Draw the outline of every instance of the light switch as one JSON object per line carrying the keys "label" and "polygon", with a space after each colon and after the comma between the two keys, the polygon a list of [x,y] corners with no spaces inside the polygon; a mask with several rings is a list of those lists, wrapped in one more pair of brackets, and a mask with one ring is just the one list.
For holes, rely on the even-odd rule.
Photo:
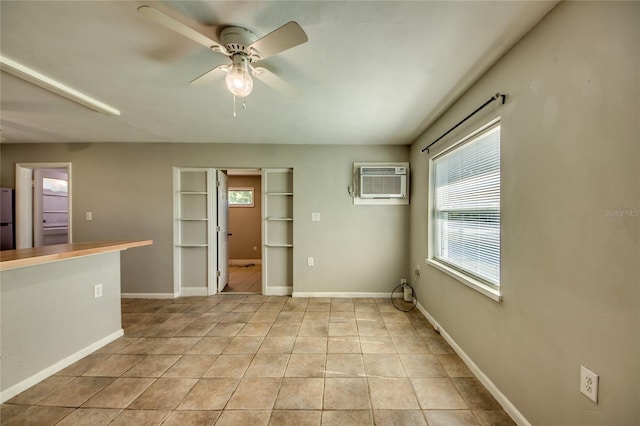
{"label": "light switch", "polygon": [[307,261],[307,265],[310,266],[314,266],[314,258],[312,257],[308,257]]}
{"label": "light switch", "polygon": [[320,213],[311,213],[311,221],[314,222],[319,222],[320,220]]}
{"label": "light switch", "polygon": [[92,213],[91,211],[87,211],[85,214],[85,217],[86,221],[91,221],[92,219]]}

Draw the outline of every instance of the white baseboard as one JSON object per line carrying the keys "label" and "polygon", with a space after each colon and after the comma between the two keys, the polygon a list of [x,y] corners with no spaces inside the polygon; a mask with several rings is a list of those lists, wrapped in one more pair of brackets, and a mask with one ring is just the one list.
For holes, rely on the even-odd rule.
{"label": "white baseboard", "polygon": [[[307,297],[311,298],[318,297],[347,298],[389,298],[392,292],[293,292],[291,297]],[[398,293],[394,296],[398,298],[403,297],[403,293]]]}
{"label": "white baseboard", "polygon": [[264,295],[271,296],[288,296],[292,294],[293,288],[292,286],[268,286],[265,290]]}
{"label": "white baseboard", "polygon": [[243,266],[251,264],[261,265],[262,263],[262,259],[230,259],[229,262],[229,266]]}
{"label": "white baseboard", "polygon": [[520,426],[532,426],[524,416],[515,406],[497,387],[472,360],[446,331],[440,325],[430,313],[418,302],[417,307],[420,311],[434,327],[437,332],[442,336],[478,379],[487,389],[503,408],[508,415]]}
{"label": "white baseboard", "polygon": [[123,328],[70,355],[33,375],[3,391],[0,394],[0,403],[3,403],[24,391],[81,359],[124,335]]}
{"label": "white baseboard", "polygon": [[173,299],[178,297],[178,294],[170,293],[121,293],[121,298],[126,298],[124,299],[130,298],[134,299],[138,298],[147,299]]}
{"label": "white baseboard", "polygon": [[205,287],[182,287],[180,296],[183,297],[205,296],[209,295],[208,294],[208,289]]}

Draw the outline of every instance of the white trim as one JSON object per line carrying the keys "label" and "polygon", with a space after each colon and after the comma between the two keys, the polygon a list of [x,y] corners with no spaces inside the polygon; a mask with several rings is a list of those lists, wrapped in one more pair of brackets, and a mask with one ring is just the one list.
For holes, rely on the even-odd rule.
{"label": "white trim", "polygon": [[293,287],[291,286],[268,286],[265,290],[264,295],[269,296],[287,296],[292,295],[293,291]]}
{"label": "white trim", "polygon": [[173,299],[178,297],[181,295],[174,293],[121,293],[121,298],[126,299]]}
{"label": "white trim", "polygon": [[123,328],[66,357],[50,366],[27,378],[5,390],[0,393],[0,403],[3,403],[45,379],[51,376],[90,354],[103,347],[124,335]]}
{"label": "white trim", "polygon": [[[307,297],[311,298],[318,297],[347,298],[390,298],[391,292],[387,292],[293,292],[292,297]],[[403,297],[403,293],[396,293],[396,298],[400,298]]]}
{"label": "white trim", "polygon": [[484,284],[479,281],[475,280],[470,277],[433,259],[430,258],[425,260],[427,264],[436,268],[472,289],[475,290],[497,302],[501,302],[502,298],[499,289],[495,289]]}
{"label": "white trim", "polygon": [[183,297],[204,296],[208,296],[208,288],[206,287],[182,287],[180,296]]}
{"label": "white trim", "polygon": [[417,308],[433,326],[436,331],[441,335],[472,372],[504,409],[507,414],[520,426],[532,426],[521,412],[516,407],[497,387],[489,378],[473,361],[454,340],[441,326],[429,312],[419,303],[417,303]]}

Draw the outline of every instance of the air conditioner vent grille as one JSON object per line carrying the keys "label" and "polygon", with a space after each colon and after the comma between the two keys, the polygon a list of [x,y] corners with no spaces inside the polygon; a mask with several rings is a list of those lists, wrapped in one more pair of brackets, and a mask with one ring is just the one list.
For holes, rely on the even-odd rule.
{"label": "air conditioner vent grille", "polygon": [[368,176],[364,175],[362,179],[362,195],[371,195],[375,194],[382,195],[386,194],[391,195],[395,195],[402,194],[403,190],[402,179],[400,175],[379,176],[381,175],[373,176]]}

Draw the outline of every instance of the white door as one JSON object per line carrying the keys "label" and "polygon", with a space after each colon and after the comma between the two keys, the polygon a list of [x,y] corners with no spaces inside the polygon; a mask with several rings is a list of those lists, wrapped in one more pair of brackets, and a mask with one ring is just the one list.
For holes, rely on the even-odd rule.
{"label": "white door", "polygon": [[68,214],[69,210],[68,195],[68,175],[65,169],[34,169],[34,197],[33,201],[34,247],[56,244],[69,243],[68,235],[69,225]]}
{"label": "white door", "polygon": [[228,239],[229,235],[228,216],[228,176],[223,172],[219,170],[217,172],[217,251],[218,255],[217,258],[218,292],[222,292],[228,282]]}

